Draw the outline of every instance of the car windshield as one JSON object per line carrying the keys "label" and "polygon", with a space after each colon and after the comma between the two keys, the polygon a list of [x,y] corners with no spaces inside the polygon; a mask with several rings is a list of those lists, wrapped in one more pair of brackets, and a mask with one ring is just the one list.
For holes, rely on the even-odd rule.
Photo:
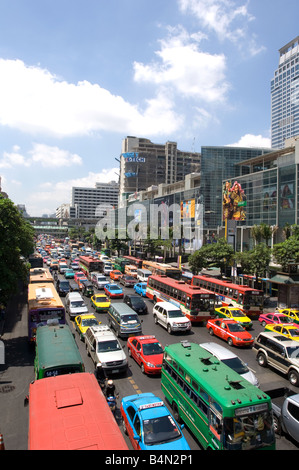
{"label": "car windshield", "polygon": [[125,276],[126,281],[127,280],[131,280],[135,281],[135,278],[134,277],[127,275],[129,276]]}
{"label": "car windshield", "polygon": [[74,308],[84,307],[85,305],[83,301],[75,301],[71,303],[71,306]]}
{"label": "car windshield", "polygon": [[97,296],[95,299],[96,302],[101,303],[105,302],[109,302],[108,298],[105,296]]}
{"label": "car windshield", "polygon": [[129,315],[123,315],[121,318],[121,323],[126,323],[133,324],[138,323],[138,319],[137,315],[133,315],[127,314]]}
{"label": "car windshield", "polygon": [[294,359],[294,358],[298,359],[299,357],[299,345],[297,346],[292,346],[285,348],[287,349],[288,357]]}
{"label": "car windshield", "polygon": [[185,315],[180,311],[182,310],[169,310],[168,313],[169,318],[185,317]]}
{"label": "car windshield", "polygon": [[231,313],[233,317],[245,317],[246,315],[240,310],[231,310]]}
{"label": "car windshield", "polygon": [[69,282],[67,281],[60,281],[60,286],[63,287],[69,287]]}
{"label": "car windshield", "polygon": [[119,287],[115,285],[110,285],[109,289],[112,290],[119,290]]}
{"label": "car windshield", "polygon": [[167,416],[160,417],[152,419],[144,420],[143,425],[144,443],[148,445],[154,445],[161,444],[175,440],[181,437],[181,433],[177,425],[171,416],[167,415]]}
{"label": "car windshield", "polygon": [[136,307],[143,307],[145,304],[143,300],[138,297],[131,297],[131,301],[133,306]]}
{"label": "car windshield", "polygon": [[100,281],[106,282],[106,279],[103,275],[102,277],[98,277],[97,280]]}
{"label": "car windshield", "polygon": [[222,362],[235,371],[239,374],[243,374],[248,372],[249,370],[245,363],[239,358],[237,357],[234,357],[230,358],[222,360]]}
{"label": "car windshield", "polygon": [[158,342],[154,343],[144,344],[143,347],[143,354],[146,355],[154,355],[158,354],[163,353],[163,349],[160,343]]}
{"label": "car windshield", "polygon": [[299,329],[289,329],[288,331],[290,335],[290,336],[294,337],[298,337],[299,335]]}
{"label": "car windshield", "polygon": [[117,340],[107,340],[109,341],[104,341],[98,342],[97,347],[97,352],[101,353],[108,352],[116,351],[121,350],[121,347]]}
{"label": "car windshield", "polygon": [[226,326],[228,326],[229,331],[234,332],[241,332],[245,331],[243,327],[238,323],[230,323]]}
{"label": "car windshield", "polygon": [[96,319],[95,319],[89,318],[91,319],[84,319],[82,322],[82,326],[85,327],[93,326],[98,325],[98,323]]}

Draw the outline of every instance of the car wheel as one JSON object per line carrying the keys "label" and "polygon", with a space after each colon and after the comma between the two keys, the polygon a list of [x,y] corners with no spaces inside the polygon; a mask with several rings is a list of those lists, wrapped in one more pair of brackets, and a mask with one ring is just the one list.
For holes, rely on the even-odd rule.
{"label": "car wheel", "polygon": [[214,334],[214,332],[212,328],[209,329],[209,333],[212,337]]}
{"label": "car wheel", "polygon": [[128,348],[128,353],[129,357],[132,357],[132,353],[130,348]]}
{"label": "car wheel", "polygon": [[124,419],[122,419],[122,425],[123,431],[127,436],[128,434],[127,430]]}
{"label": "car wheel", "polygon": [[282,430],[281,423],[278,417],[274,415],[273,416],[273,425],[275,434],[281,434]]}
{"label": "car wheel", "polygon": [[229,346],[233,346],[233,342],[232,338],[228,338],[227,342]]}
{"label": "car wheel", "polygon": [[288,374],[288,378],[291,385],[298,387],[299,385],[299,376],[298,372],[294,370],[290,370]]}
{"label": "car wheel", "polygon": [[157,324],[158,322],[158,320],[157,315],[154,315],[154,323]]}
{"label": "car wheel", "polygon": [[262,321],[261,324],[262,327],[265,327],[266,326],[266,322],[264,321]]}
{"label": "car wheel", "polygon": [[181,423],[181,419],[179,413],[178,407],[174,401],[172,404],[173,415],[175,419],[179,424]]}
{"label": "car wheel", "polygon": [[145,364],[141,363],[141,371],[144,375],[145,374],[145,370],[144,365]]}
{"label": "car wheel", "polygon": [[267,365],[267,359],[264,353],[260,352],[262,353],[258,353],[257,359],[258,363],[261,367],[266,367]]}
{"label": "car wheel", "polygon": [[172,333],[171,325],[169,323],[167,326],[167,331],[169,334],[173,334]]}

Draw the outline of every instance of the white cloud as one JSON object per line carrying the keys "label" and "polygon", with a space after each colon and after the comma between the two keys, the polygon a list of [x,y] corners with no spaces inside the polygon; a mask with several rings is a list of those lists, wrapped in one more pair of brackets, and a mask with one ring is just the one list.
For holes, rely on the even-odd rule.
{"label": "white cloud", "polygon": [[156,116],[152,116],[151,111],[152,102],[146,102],[147,107],[142,110],[135,105],[127,102],[120,96],[113,95],[109,91],[87,81],[83,81],[73,84],[59,79],[48,71],[37,66],[26,66],[22,60],[10,60],[0,59],[0,125],[20,130],[27,133],[48,135],[60,137],[89,135],[95,132],[118,130],[121,135],[132,133],[137,128],[143,133],[152,134],[161,132],[161,121],[164,120],[163,132],[168,133],[179,128],[180,120],[172,108],[172,104],[168,103],[165,115],[161,106],[159,110],[160,114],[158,122]]}
{"label": "white cloud", "polygon": [[169,30],[170,34],[168,38],[160,41],[161,49],[155,53],[159,60],[148,64],[143,64],[139,62],[134,63],[134,80],[139,83],[146,82],[165,87],[171,87],[173,91],[182,96],[192,98],[207,103],[218,103],[225,99],[229,86],[225,79],[226,61],[224,54],[211,54],[203,52],[199,49],[198,42],[202,37],[199,38],[195,35],[190,35],[182,28]]}
{"label": "white cloud", "polygon": [[68,151],[57,148],[59,147],[54,147],[48,146],[44,144],[38,144],[36,142],[33,146],[33,150],[29,152],[32,156],[32,162],[37,163],[41,163],[42,166],[51,168],[56,167],[68,167],[74,165],[81,165],[82,161],[81,157],[76,154],[72,154]]}
{"label": "white cloud", "polygon": [[[241,38],[245,35],[244,29],[248,21],[250,21],[254,19],[252,15],[248,12],[247,5],[236,6],[236,2],[229,0],[179,0],[179,5],[182,11],[186,13],[189,12],[197,18],[201,23],[205,27],[216,32],[220,39],[229,39],[234,42]],[[244,22],[239,25],[238,21]]]}
{"label": "white cloud", "polygon": [[75,165],[81,165],[82,161],[81,157],[66,150],[60,149],[55,146],[50,146],[43,144],[33,143],[33,148],[28,153],[29,157],[24,156],[20,151],[20,147],[14,145],[12,153],[4,152],[2,160],[0,160],[0,168],[12,168],[18,166],[24,166],[29,167],[33,164],[39,163],[44,167],[48,168],[67,167]]}
{"label": "white cloud", "polygon": [[7,152],[5,152],[4,151],[2,160],[0,160],[0,168],[11,168],[15,166],[30,166],[30,162],[19,152],[20,148],[18,146],[14,146],[12,151],[11,153]]}
{"label": "white cloud", "polygon": [[271,148],[271,139],[266,137],[264,137],[261,135],[246,134],[239,139],[239,141],[233,144],[227,145],[229,146],[244,147],[254,147]]}
{"label": "white cloud", "polygon": [[64,203],[71,203],[71,197],[72,187],[95,187],[96,182],[106,182],[115,181],[119,178],[115,174],[119,172],[119,168],[114,168],[110,169],[104,169],[99,173],[90,172],[85,176],[64,181],[53,183],[48,182],[40,186],[43,190],[35,192],[31,192],[30,196],[27,198],[26,207],[29,214],[34,214],[36,217],[46,213],[53,213],[57,207]]}

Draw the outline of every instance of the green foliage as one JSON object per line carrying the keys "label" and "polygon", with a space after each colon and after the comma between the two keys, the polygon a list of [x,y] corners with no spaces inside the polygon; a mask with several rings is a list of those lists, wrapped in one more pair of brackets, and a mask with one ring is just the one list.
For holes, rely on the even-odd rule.
{"label": "green foliage", "polygon": [[34,229],[22,216],[11,200],[0,197],[0,286],[0,294],[3,301],[7,300],[12,293],[16,290],[17,284],[20,279],[25,280],[28,272],[28,266],[21,257],[26,257],[34,251],[34,245],[33,241],[34,235]]}
{"label": "green foliage", "polygon": [[221,272],[223,272],[226,266],[230,266],[234,258],[234,251],[231,245],[228,244],[225,238],[221,238],[215,243],[208,244],[204,245],[197,251],[189,257],[189,264],[193,273],[196,274],[203,268],[214,266],[220,268]]}
{"label": "green foliage", "polygon": [[299,262],[299,239],[296,232],[296,235],[292,235],[283,242],[278,244],[274,245],[273,250],[273,254],[274,258],[277,263],[282,265],[283,269],[285,270],[288,264],[292,262]]}

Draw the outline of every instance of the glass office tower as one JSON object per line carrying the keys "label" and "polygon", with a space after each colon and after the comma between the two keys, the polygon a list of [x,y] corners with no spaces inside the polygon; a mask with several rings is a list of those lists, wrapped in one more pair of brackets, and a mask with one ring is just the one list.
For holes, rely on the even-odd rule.
{"label": "glass office tower", "polygon": [[299,36],[278,50],[280,55],[278,69],[274,72],[274,77],[271,81],[271,147],[275,149],[285,148],[285,139],[299,135]]}

